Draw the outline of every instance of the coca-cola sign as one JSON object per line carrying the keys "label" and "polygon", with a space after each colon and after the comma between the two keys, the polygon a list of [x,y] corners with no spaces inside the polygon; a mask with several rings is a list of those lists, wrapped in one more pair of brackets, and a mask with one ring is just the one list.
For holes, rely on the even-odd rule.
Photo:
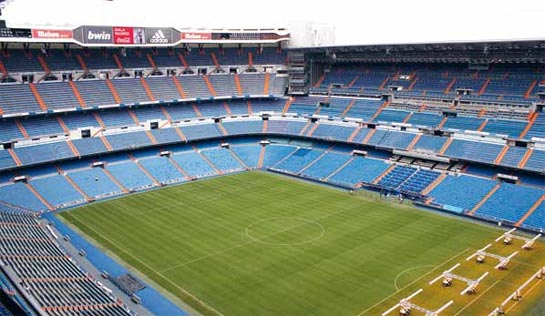
{"label": "coca-cola sign", "polygon": [[114,44],[133,44],[134,42],[134,29],[131,27],[113,27],[113,36]]}
{"label": "coca-cola sign", "polygon": [[33,38],[42,39],[70,39],[74,36],[72,30],[59,30],[37,29],[32,29],[32,36]]}

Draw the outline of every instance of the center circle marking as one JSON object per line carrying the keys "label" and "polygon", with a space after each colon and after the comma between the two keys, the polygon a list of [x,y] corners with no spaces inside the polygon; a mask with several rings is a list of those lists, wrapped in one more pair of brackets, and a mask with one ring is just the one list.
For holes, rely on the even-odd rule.
{"label": "center circle marking", "polygon": [[[245,235],[252,240],[264,244],[282,246],[293,246],[307,244],[315,241],[323,237],[325,233],[325,229],[323,225],[311,220],[299,217],[275,217],[271,218],[268,218],[256,221],[246,227],[245,231]],[[312,225],[316,227],[316,233],[314,233],[307,239],[292,242],[268,241],[266,240],[277,235],[281,235],[282,233],[298,229],[296,228],[306,225]],[[287,220],[290,221],[296,221],[295,225],[284,227],[277,231],[263,236],[255,236],[255,231],[252,235],[252,229],[254,229],[260,225],[269,225]]]}

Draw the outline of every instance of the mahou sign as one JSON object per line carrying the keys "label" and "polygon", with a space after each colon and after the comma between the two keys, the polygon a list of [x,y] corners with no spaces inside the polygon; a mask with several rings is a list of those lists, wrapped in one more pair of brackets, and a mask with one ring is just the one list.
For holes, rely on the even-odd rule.
{"label": "mahou sign", "polygon": [[59,30],[37,29],[32,29],[32,36],[33,38],[42,39],[70,39],[74,36],[72,30]]}
{"label": "mahou sign", "polygon": [[211,33],[199,32],[184,32],[180,33],[180,38],[184,40],[198,40],[196,41],[203,40],[210,40],[212,39],[212,35]]}

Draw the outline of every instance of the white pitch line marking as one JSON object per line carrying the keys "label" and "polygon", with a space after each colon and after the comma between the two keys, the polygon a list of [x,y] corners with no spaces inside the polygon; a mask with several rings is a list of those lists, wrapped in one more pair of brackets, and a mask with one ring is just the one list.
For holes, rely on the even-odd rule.
{"label": "white pitch line marking", "polygon": [[397,283],[399,278],[406,273],[411,271],[423,268],[432,268],[436,266],[434,265],[423,265],[421,266],[416,266],[405,270],[399,273],[396,277],[394,281],[394,286],[397,292],[398,291],[400,290]]}
{"label": "white pitch line marking", "polygon": [[446,260],[438,265],[433,269],[428,272],[412,282],[408,284],[404,287],[398,291],[396,291],[390,295],[379,302],[375,304],[358,314],[357,316],[360,316],[366,313],[370,310],[376,307],[400,292],[417,282],[424,278],[426,276],[430,274],[447,263],[458,257],[466,252],[472,248],[466,248],[466,249]]}
{"label": "white pitch line marking", "polygon": [[[233,250],[247,245],[256,242],[255,238],[250,240],[242,243],[219,251],[210,253],[193,259],[177,265],[161,270],[161,272],[166,272],[204,259]],[[354,207],[350,207],[342,210],[338,212],[331,213],[303,223],[292,226],[269,235],[267,235],[260,239],[265,239],[301,226],[306,225],[310,223],[314,223],[320,220],[333,216],[337,215],[349,210],[354,209]]]}
{"label": "white pitch line marking", "polygon": [[73,218],[82,224],[90,229],[102,238],[106,240],[131,257],[155,273],[163,278],[164,280],[173,285],[185,294],[190,297],[196,301],[202,306],[220,316],[226,316],[220,312],[203,301],[173,281],[138,258],[133,255],[127,250],[123,247],[103,235],[92,227],[85,223],[74,217]]}

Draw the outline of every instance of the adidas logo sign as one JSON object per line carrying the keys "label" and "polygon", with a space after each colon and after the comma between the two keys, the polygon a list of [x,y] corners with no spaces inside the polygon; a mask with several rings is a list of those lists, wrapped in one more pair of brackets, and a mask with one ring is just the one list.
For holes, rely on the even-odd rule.
{"label": "adidas logo sign", "polygon": [[150,42],[152,44],[165,44],[169,42],[169,41],[164,34],[162,30],[157,30],[153,36],[151,37]]}

